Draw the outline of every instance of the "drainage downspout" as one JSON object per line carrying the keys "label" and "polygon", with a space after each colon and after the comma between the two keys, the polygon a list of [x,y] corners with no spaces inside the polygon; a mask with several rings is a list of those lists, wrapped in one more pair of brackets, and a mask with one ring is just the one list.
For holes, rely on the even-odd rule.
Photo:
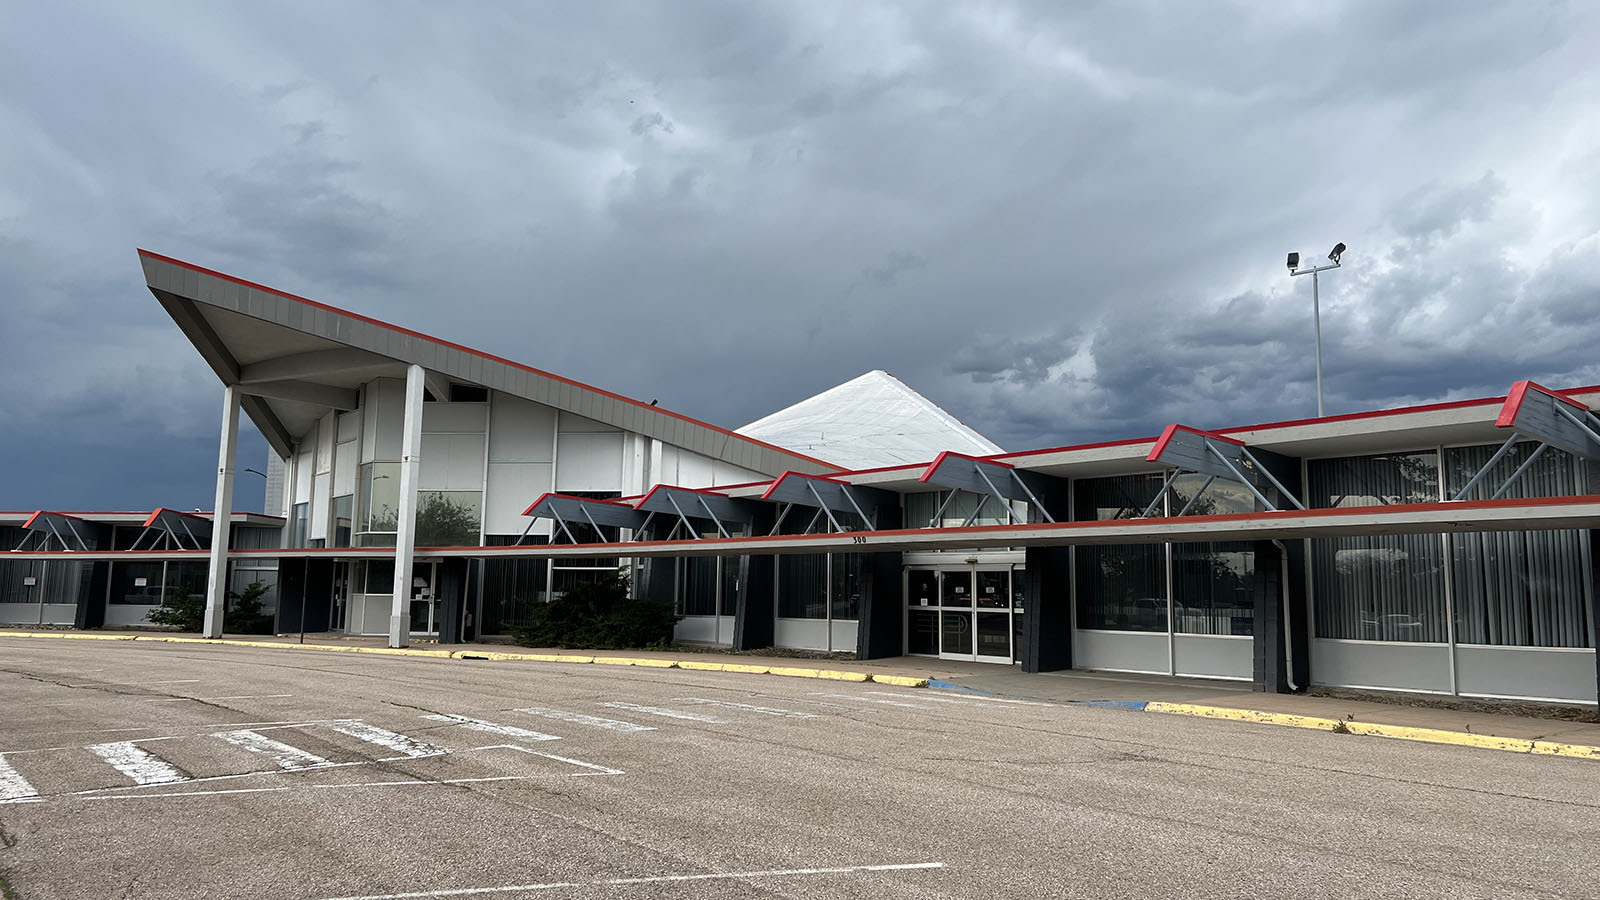
{"label": "drainage downspout", "polygon": [[1286,545],[1281,540],[1273,539],[1272,543],[1279,549],[1281,570],[1280,579],[1280,592],[1282,599],[1282,611],[1286,676],[1286,682],[1291,692],[1297,693],[1301,690],[1294,680],[1293,634],[1291,629],[1289,583],[1289,563]]}

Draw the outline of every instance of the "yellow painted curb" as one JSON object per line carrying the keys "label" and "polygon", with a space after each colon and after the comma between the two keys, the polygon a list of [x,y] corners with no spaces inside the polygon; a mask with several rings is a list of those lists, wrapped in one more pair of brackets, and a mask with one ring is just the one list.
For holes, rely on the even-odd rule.
{"label": "yellow painted curb", "polygon": [[1326,731],[1332,731],[1342,721],[1350,734],[1514,752],[1594,759],[1600,759],[1600,747],[1552,742],[1415,727],[1372,723],[1242,709],[1162,702],[1150,702],[1143,707],[1146,712],[1166,713]]}
{"label": "yellow painted curb", "polygon": [[668,659],[648,658],[614,657],[596,656],[592,659],[595,664],[632,666],[659,668],[673,668],[677,666],[676,662]]}
{"label": "yellow painted curb", "polygon": [[906,676],[879,674],[872,674],[871,681],[878,683],[903,687],[926,688],[929,683],[929,679]]}
{"label": "yellow painted curb", "polygon": [[768,670],[771,675],[857,682],[865,682],[870,680],[870,676],[864,673],[806,668],[772,667]]}

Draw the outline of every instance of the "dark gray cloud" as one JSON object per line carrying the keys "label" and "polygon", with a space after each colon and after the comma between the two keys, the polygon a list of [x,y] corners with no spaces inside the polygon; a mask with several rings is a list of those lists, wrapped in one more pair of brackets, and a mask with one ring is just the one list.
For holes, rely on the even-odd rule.
{"label": "dark gray cloud", "polygon": [[1287,4],[827,3],[772,6],[702,1],[466,7],[429,4],[30,5],[0,38],[0,349],[17,373],[0,426],[32,440],[6,443],[7,470],[35,473],[0,487],[0,505],[208,505],[217,386],[141,285],[133,248],[139,245],[411,326],[727,425],[738,425],[872,368],[887,368],[1001,443],[1016,448],[1149,433],[1169,420],[1215,426],[1302,416],[1314,410],[1308,279],[1286,277],[1282,254],[1350,244],[1345,267],[1322,280],[1329,411],[1497,393],[1519,376],[1565,384],[1600,381],[1592,356],[1600,281],[1600,85],[1591,57],[1600,27],[1589,4],[1406,3]]}

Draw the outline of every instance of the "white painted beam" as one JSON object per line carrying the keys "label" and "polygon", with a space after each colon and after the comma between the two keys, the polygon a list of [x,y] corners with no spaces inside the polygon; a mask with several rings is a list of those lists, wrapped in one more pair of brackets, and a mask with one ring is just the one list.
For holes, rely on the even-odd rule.
{"label": "white painted beam", "polygon": [[387,365],[402,366],[402,362],[355,348],[337,348],[307,352],[265,360],[240,367],[238,381],[247,384],[299,379]]}
{"label": "white painted beam", "polygon": [[356,409],[358,404],[357,391],[300,381],[272,381],[239,385],[239,390],[247,395],[302,403],[344,411]]}

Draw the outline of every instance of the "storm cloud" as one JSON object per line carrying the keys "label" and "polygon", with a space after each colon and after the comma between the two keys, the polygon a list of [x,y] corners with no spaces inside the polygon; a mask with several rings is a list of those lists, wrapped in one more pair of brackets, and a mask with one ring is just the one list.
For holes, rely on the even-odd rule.
{"label": "storm cloud", "polygon": [[1318,261],[1337,240],[1349,244],[1343,267],[1320,280],[1329,412],[1502,393],[1518,377],[1564,386],[1599,382],[1600,82],[1592,58],[1600,28],[1593,5],[1572,3],[703,3],[440,4],[34,4],[11,12],[0,39],[0,346],[10,378],[0,410],[0,508],[209,506],[220,392],[212,375],[143,287],[134,249],[141,246],[463,343],[733,427],[874,368],[888,369],[1009,450],[1149,434],[1170,421],[1215,427],[1308,416],[1315,411],[1310,279],[1287,277],[1287,250]]}

